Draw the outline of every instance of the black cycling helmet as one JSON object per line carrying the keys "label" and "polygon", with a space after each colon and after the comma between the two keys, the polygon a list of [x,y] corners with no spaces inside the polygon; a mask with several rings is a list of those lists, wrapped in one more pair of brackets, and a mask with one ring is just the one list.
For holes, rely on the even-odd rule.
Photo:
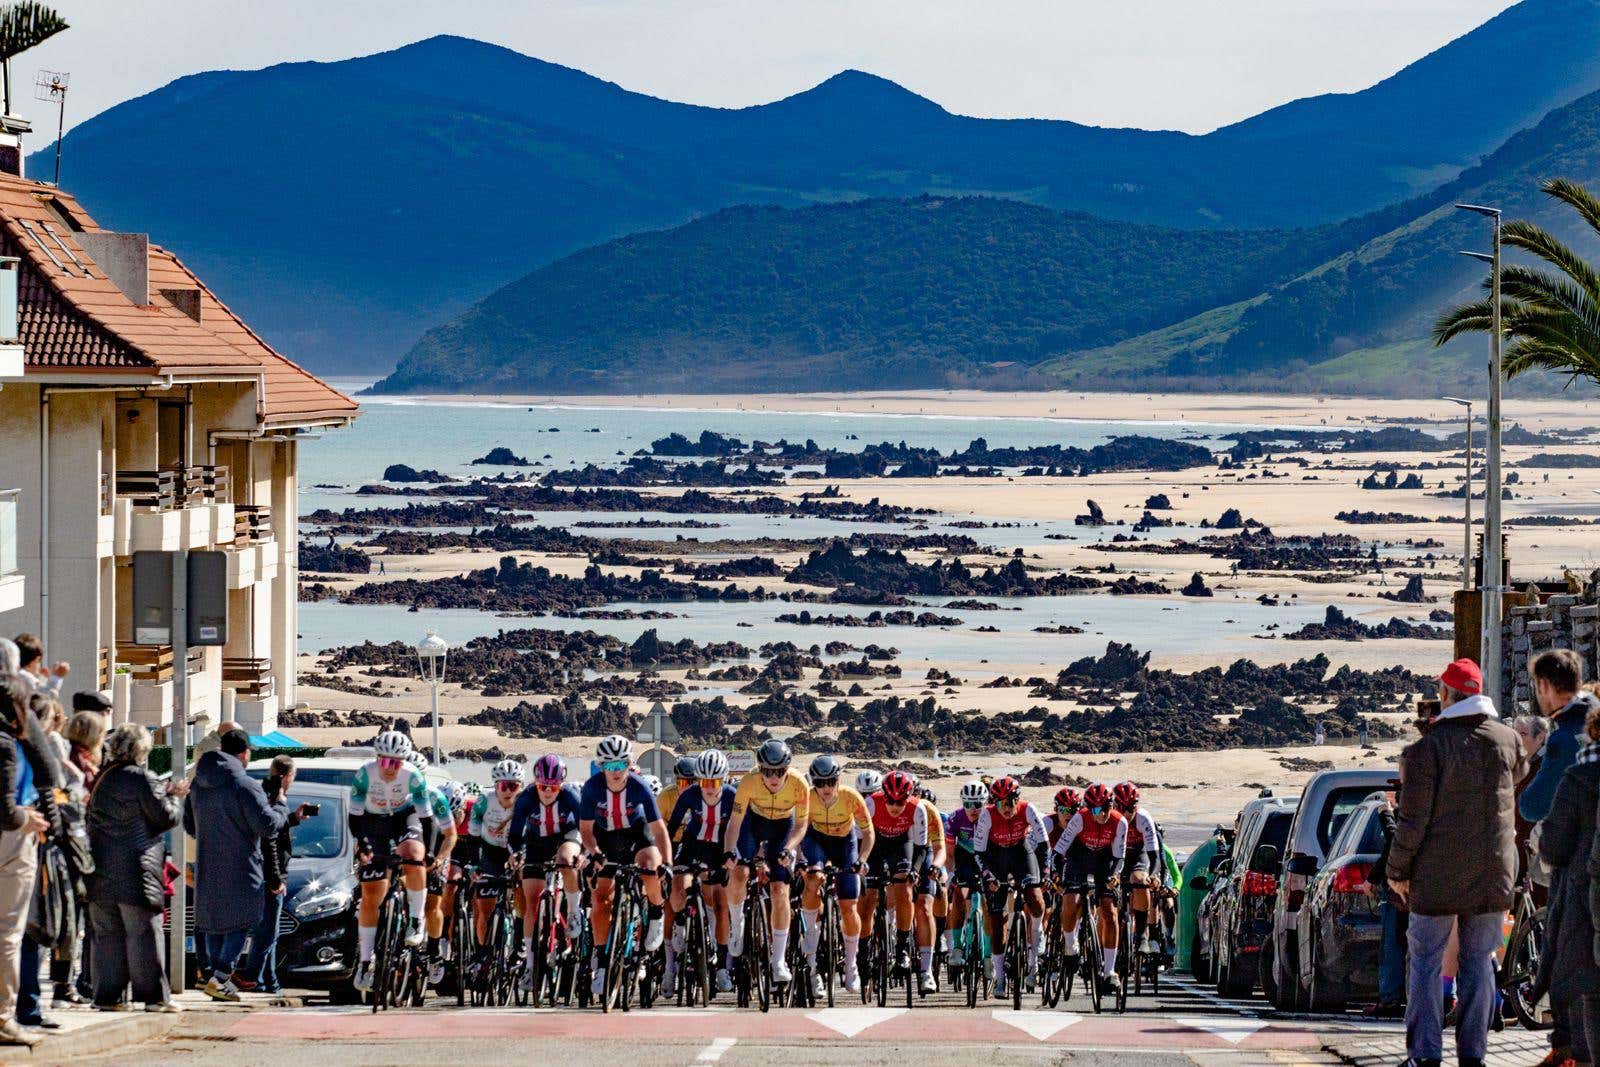
{"label": "black cycling helmet", "polygon": [[826,754],[815,756],[809,767],[809,778],[814,785],[823,781],[836,782],[841,774],[841,764],[834,756]]}
{"label": "black cycling helmet", "polygon": [[763,770],[778,769],[787,769],[792,761],[792,753],[790,747],[784,742],[774,738],[763,742],[756,752],[758,766]]}
{"label": "black cycling helmet", "polygon": [[696,757],[689,755],[679,756],[675,764],[675,776],[680,779],[691,780],[697,778],[697,764]]}

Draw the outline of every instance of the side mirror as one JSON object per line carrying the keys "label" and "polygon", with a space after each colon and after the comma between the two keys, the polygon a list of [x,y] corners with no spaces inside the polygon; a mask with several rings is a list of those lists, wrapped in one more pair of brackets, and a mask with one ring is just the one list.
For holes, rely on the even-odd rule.
{"label": "side mirror", "polygon": [[1280,856],[1279,851],[1276,847],[1269,844],[1262,844],[1255,849],[1251,861],[1251,869],[1259,872],[1268,873],[1275,872],[1279,864]]}
{"label": "side mirror", "polygon": [[1204,875],[1196,875],[1187,882],[1187,886],[1197,890],[1205,890],[1209,887],[1210,883],[1209,879]]}
{"label": "side mirror", "polygon": [[1217,878],[1220,879],[1228,877],[1231,872],[1232,867],[1232,863],[1231,859],[1225,859],[1215,868],[1214,873]]}

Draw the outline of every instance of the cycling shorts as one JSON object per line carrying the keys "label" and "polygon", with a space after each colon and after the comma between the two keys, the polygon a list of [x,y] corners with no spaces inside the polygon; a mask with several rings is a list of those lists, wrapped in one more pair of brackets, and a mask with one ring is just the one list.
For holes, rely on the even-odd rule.
{"label": "cycling shorts", "polygon": [[674,864],[685,866],[701,864],[709,868],[701,876],[701,885],[718,886],[727,884],[727,871],[724,865],[726,857],[726,853],[720,842],[709,842],[697,840],[688,840],[675,847]]}
{"label": "cycling shorts", "polygon": [[937,896],[942,890],[942,884],[934,878],[934,868],[931,849],[919,846],[914,859],[914,868],[919,872],[916,893],[921,896]]}
{"label": "cycling shorts", "polygon": [[877,837],[867,861],[868,874],[879,879],[886,879],[894,874],[908,872],[913,869],[914,847],[909,833],[900,835]]}
{"label": "cycling shorts", "polygon": [[359,866],[358,879],[363,882],[382,881],[389,877],[389,860],[397,845],[405,841],[422,840],[420,820],[414,810],[408,810],[386,815],[366,814],[359,817],[360,838],[370,848],[371,860]]}
{"label": "cycling shorts", "polygon": [[456,843],[451,853],[452,863],[459,866],[470,866],[476,864],[479,854],[479,839],[469,834],[458,832]]}
{"label": "cycling shorts", "polygon": [[992,905],[998,913],[1005,905],[1009,891],[1008,880],[1014,875],[1025,889],[1041,885],[1040,871],[1036,852],[1024,843],[1011,846],[991,846],[983,853],[984,867],[1000,884],[991,897]]}
{"label": "cycling shorts", "polygon": [[820,868],[827,864],[832,864],[836,870],[835,883],[838,900],[853,900],[859,897],[860,887],[860,876],[853,870],[859,859],[859,840],[854,830],[843,835],[822,834],[813,828],[808,830],[801,843],[801,853],[808,867]]}
{"label": "cycling shorts", "polygon": [[1096,900],[1114,900],[1114,895],[1110,887],[1110,880],[1117,870],[1117,861],[1108,850],[1094,851],[1075,843],[1069,849],[1063,866],[1062,885],[1067,892],[1080,892],[1092,886]]}
{"label": "cycling shorts", "polygon": [[973,888],[980,884],[981,879],[977,866],[974,854],[965,850],[958,850],[955,855],[955,862],[953,874],[953,883],[967,888]]}
{"label": "cycling shorts", "polygon": [[750,810],[745,815],[740,827],[737,849],[738,858],[748,861],[754,860],[758,854],[763,854],[767,864],[769,880],[784,883],[790,882],[791,872],[789,868],[781,865],[779,861],[793,827],[793,816],[780,819],[769,819]]}
{"label": "cycling shorts", "polygon": [[544,880],[544,865],[553,862],[560,847],[569,842],[577,843],[579,839],[577,832],[573,831],[566,834],[527,838],[523,843],[522,852],[524,863],[523,880]]}
{"label": "cycling shorts", "polygon": [[498,897],[500,890],[499,879],[504,876],[506,863],[510,856],[508,849],[482,841],[478,867],[480,878],[476,886],[476,895],[480,898],[490,899]]}
{"label": "cycling shorts", "polygon": [[1150,874],[1149,853],[1140,850],[1136,852],[1130,851],[1125,855],[1122,867],[1122,877],[1124,881],[1130,881],[1133,874],[1140,871]]}
{"label": "cycling shorts", "polygon": [[[638,852],[651,846],[653,842],[645,827],[641,825],[621,830],[606,830],[596,827],[594,833],[597,846],[611,865],[634,863]],[[598,877],[612,877],[609,867]]]}

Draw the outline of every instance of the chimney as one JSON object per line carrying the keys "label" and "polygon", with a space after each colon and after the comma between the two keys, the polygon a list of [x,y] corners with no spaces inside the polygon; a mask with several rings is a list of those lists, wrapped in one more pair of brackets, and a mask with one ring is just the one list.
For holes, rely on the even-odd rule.
{"label": "chimney", "polygon": [[23,177],[24,155],[21,135],[31,131],[31,126],[27,120],[15,115],[0,115],[0,173]]}
{"label": "chimney", "polygon": [[74,234],[75,238],[108,278],[136,305],[146,306],[151,303],[149,283],[149,240],[147,234],[118,233],[103,231],[85,231]]}
{"label": "chimney", "polygon": [[160,295],[169,301],[180,311],[197,323],[201,322],[201,304],[200,291],[196,289],[178,289],[164,288],[159,290]]}

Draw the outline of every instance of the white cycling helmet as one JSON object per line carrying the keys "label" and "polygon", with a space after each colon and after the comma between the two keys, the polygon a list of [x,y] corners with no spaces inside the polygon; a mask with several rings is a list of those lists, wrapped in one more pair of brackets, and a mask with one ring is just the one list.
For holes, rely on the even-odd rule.
{"label": "white cycling helmet", "polygon": [[467,789],[460,782],[453,780],[446,780],[440,784],[439,789],[446,799],[452,813],[459,815],[465,803],[467,795]]}
{"label": "white cycling helmet", "polygon": [[661,780],[654,774],[647,773],[640,776],[650,790],[653,796],[659,796],[662,791],[663,787]]}
{"label": "white cycling helmet", "polygon": [[398,731],[388,730],[379,734],[373,745],[374,753],[380,757],[403,759],[411,753],[412,745],[408,736]]}
{"label": "white cycling helmet", "polygon": [[989,794],[988,787],[980,780],[972,780],[962,786],[960,793],[960,798],[963,804],[976,803],[987,803]]}
{"label": "white cycling helmet", "polygon": [[413,748],[405,757],[406,762],[412,766],[419,773],[425,771],[429,765],[429,760],[426,754],[420,750]]}
{"label": "white cycling helmet", "polygon": [[613,734],[603,739],[598,743],[596,751],[597,760],[601,763],[619,760],[632,760],[632,742],[623,735]]}
{"label": "white cycling helmet", "polygon": [[860,771],[856,778],[856,790],[864,796],[878,792],[882,785],[883,777],[880,772],[870,769]]}
{"label": "white cycling helmet", "polygon": [[493,767],[491,774],[492,779],[496,784],[507,781],[514,781],[520,783],[524,781],[524,768],[518,760],[508,758],[500,761]]}
{"label": "white cycling helmet", "polygon": [[696,759],[696,774],[699,779],[722,779],[726,777],[729,767],[727,758],[722,751],[714,749],[708,749],[701,752]]}

